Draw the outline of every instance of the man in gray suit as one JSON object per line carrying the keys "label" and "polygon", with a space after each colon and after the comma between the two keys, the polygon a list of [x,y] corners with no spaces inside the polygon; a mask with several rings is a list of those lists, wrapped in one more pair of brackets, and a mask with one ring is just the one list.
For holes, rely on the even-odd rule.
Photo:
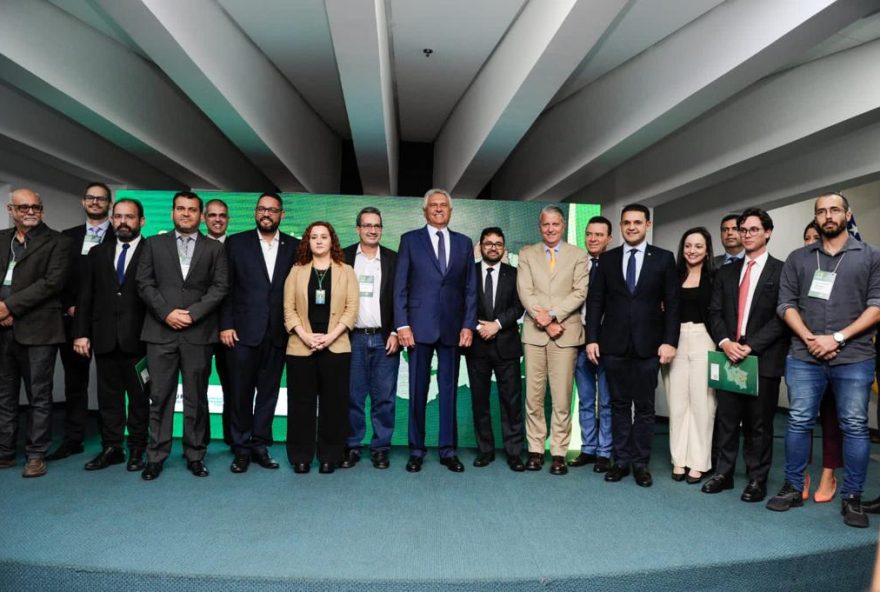
{"label": "man in gray suit", "polygon": [[227,262],[222,242],[208,240],[198,229],[203,207],[202,200],[193,192],[178,192],[173,199],[172,219],[176,230],[146,239],[137,274],[139,292],[148,309],[141,336],[147,347],[147,360],[151,379],[150,441],[147,453],[148,463],[141,475],[144,480],[152,480],[158,477],[171,450],[172,424],[177,388],[178,372],[182,376],[184,416],[183,447],[188,469],[197,477],[208,476],[208,471],[203,461],[207,447],[206,432],[209,419],[207,393],[213,347],[218,341],[218,309],[228,290]]}

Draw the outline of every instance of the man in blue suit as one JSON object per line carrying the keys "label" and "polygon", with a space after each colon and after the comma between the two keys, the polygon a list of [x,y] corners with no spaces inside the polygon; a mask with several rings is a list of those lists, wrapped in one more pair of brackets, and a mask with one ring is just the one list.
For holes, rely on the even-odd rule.
{"label": "man in blue suit", "polygon": [[432,358],[436,350],[438,356],[439,448],[441,463],[453,472],[462,472],[465,468],[456,455],[456,397],[459,362],[459,348],[470,346],[477,321],[477,283],[472,241],[464,235],[451,231],[447,228],[452,212],[452,198],[446,190],[432,188],[424,196],[423,209],[427,226],[406,233],[401,237],[394,282],[394,313],[400,345],[409,348],[409,443],[411,455],[405,469],[410,472],[420,472],[425,453],[425,416]]}
{"label": "man in blue suit", "polygon": [[230,433],[235,457],[229,469],[234,473],[246,472],[251,460],[268,469],[276,469],[280,466],[268,453],[268,446],[272,444],[272,426],[283,366],[287,336],[283,321],[283,295],[284,283],[295,260],[299,240],[278,230],[284,212],[282,198],[274,193],[264,193],[258,200],[255,210],[256,229],[230,235],[225,243],[229,270],[230,291],[221,308],[220,339],[225,347],[230,386]]}

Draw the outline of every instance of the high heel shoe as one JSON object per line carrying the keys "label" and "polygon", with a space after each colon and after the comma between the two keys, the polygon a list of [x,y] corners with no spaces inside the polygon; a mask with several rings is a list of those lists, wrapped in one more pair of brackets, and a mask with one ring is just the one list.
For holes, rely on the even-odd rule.
{"label": "high heel shoe", "polygon": [[802,495],[802,500],[805,501],[809,500],[810,494],[810,489],[811,481],[810,474],[805,472],[804,477],[804,481]]}
{"label": "high heel shoe", "polygon": [[694,476],[689,473],[688,473],[686,477],[686,482],[689,484],[696,484],[700,483],[703,479],[704,474],[700,473],[698,476]]}
{"label": "high heel shoe", "polygon": [[815,503],[827,503],[833,500],[836,493],[838,483],[835,475],[832,472],[830,479],[831,482],[830,493],[827,493],[823,487],[824,479],[820,481],[820,484],[813,497]]}

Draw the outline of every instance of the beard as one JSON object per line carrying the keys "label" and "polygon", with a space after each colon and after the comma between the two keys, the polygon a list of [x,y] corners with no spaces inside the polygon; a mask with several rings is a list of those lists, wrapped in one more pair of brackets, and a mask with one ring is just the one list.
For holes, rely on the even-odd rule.
{"label": "beard", "polygon": [[824,237],[830,239],[835,238],[843,233],[846,229],[846,223],[842,223],[840,224],[835,224],[834,228],[828,228],[824,225],[819,227],[819,234]]}
{"label": "beard", "polygon": [[[265,233],[272,233],[276,232],[280,224],[280,220],[277,224],[271,218],[263,218],[258,221],[258,228],[260,232]],[[268,225],[264,224],[268,221]]]}
{"label": "beard", "polygon": [[122,225],[114,229],[116,236],[120,241],[125,242],[129,242],[133,240],[139,236],[140,232],[140,228],[132,228]]}

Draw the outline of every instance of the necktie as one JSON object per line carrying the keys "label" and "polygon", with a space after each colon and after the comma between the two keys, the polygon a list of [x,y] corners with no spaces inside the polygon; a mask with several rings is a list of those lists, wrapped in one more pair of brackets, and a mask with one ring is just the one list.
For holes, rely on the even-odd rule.
{"label": "necktie", "polygon": [[178,249],[179,257],[183,260],[188,259],[189,255],[189,250],[190,244],[194,239],[191,237],[187,237],[179,236],[178,239]]}
{"label": "necktie", "polygon": [[589,273],[588,284],[591,285],[593,284],[598,268],[598,257],[591,257],[591,265]]}
{"label": "necktie", "polygon": [[555,249],[550,249],[549,252],[550,257],[549,262],[549,268],[551,273],[553,273],[555,269],[556,261]]}
{"label": "necktie", "polygon": [[484,307],[487,320],[491,320],[494,310],[494,289],[492,273],[494,268],[488,266],[484,287]]}
{"label": "necktie", "polygon": [[741,328],[744,320],[746,304],[748,297],[750,282],[751,269],[755,262],[754,260],[749,260],[746,266],[746,270],[739,288],[738,303],[737,317],[736,340],[739,341],[742,336]]}
{"label": "necktie", "polygon": [[131,245],[127,243],[123,243],[122,246],[122,250],[121,250],[116,263],[116,271],[118,283],[120,286],[123,284],[125,269],[126,253],[130,246]]}
{"label": "necktie", "polygon": [[632,248],[630,251],[630,256],[627,263],[626,274],[626,282],[627,288],[630,294],[634,294],[636,287],[636,254],[638,249]]}
{"label": "necktie", "polygon": [[436,234],[438,238],[438,257],[441,274],[445,275],[447,270],[446,250],[445,245],[443,233],[441,231],[437,231]]}
{"label": "necktie", "polygon": [[726,254],[722,265],[727,265],[731,263],[736,260],[736,258],[728,254]]}

